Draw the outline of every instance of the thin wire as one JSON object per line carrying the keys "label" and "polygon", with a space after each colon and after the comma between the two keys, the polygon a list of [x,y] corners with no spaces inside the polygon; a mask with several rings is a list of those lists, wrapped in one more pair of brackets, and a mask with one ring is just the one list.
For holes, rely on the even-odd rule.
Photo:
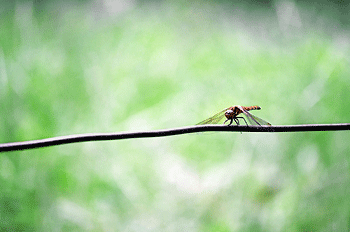
{"label": "thin wire", "polygon": [[350,130],[350,123],[344,123],[340,124],[314,124],[298,125],[276,126],[250,126],[242,125],[238,126],[216,125],[199,125],[177,128],[151,131],[110,133],[101,133],[83,134],[63,136],[43,139],[20,142],[6,143],[0,144],[0,152],[22,150],[53,146],[74,143],[93,141],[122,140],[121,139],[139,138],[160,137],[191,133],[211,131],[232,132],[297,132],[320,131]]}

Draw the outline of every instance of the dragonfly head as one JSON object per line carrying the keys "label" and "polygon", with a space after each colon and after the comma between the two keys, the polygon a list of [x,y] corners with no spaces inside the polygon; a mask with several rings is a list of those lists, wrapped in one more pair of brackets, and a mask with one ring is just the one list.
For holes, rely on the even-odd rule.
{"label": "dragonfly head", "polygon": [[226,111],[225,114],[226,118],[228,119],[232,119],[237,115],[235,115],[233,110],[230,109]]}

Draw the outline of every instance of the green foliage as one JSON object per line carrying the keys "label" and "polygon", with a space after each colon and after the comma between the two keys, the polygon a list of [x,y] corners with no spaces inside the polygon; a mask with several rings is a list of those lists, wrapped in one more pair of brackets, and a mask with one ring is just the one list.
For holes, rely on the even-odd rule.
{"label": "green foliage", "polygon": [[[223,109],[233,105],[259,105],[263,110],[251,112],[272,124],[338,123],[348,122],[350,105],[349,27],[341,24],[344,19],[325,14],[316,14],[312,6],[277,1],[273,7],[262,7],[258,4],[232,4],[228,2],[165,2],[153,1],[115,6],[99,5],[93,2],[58,2],[3,4],[0,15],[0,142],[11,142],[82,133],[145,130],[193,125]],[[173,137],[73,144],[49,148],[0,154],[0,231],[272,231],[349,231],[350,203],[347,196],[350,184],[349,161],[350,148],[348,132],[312,132],[280,134],[226,133],[200,133]]]}

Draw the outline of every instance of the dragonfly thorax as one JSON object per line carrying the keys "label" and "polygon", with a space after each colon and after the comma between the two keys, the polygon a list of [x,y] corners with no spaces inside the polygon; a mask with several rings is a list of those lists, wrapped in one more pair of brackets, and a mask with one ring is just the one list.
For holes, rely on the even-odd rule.
{"label": "dragonfly thorax", "polygon": [[231,107],[227,110],[225,112],[225,117],[228,119],[232,119],[236,118],[238,114],[242,113],[242,112],[238,107],[234,106],[232,107]]}

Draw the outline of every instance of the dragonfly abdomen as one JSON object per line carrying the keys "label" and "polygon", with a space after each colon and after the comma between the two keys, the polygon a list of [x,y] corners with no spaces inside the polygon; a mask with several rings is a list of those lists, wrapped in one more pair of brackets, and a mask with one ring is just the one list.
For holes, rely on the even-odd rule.
{"label": "dragonfly abdomen", "polygon": [[249,107],[242,106],[243,109],[247,111],[254,110],[260,110],[261,108],[262,107],[256,106],[247,106]]}

